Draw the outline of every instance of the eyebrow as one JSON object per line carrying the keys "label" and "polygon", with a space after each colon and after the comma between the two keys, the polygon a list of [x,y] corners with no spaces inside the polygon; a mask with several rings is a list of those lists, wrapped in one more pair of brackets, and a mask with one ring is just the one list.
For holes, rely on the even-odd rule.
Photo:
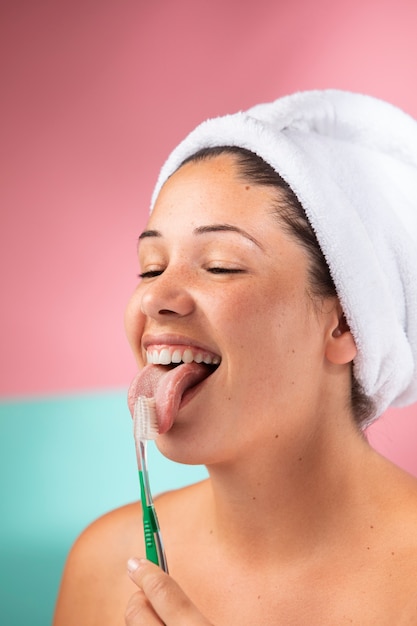
{"label": "eyebrow", "polygon": [[[263,247],[256,238],[246,231],[245,230],[233,225],[225,223],[218,223],[214,224],[205,225],[194,228],[193,234],[198,235],[216,232],[234,232],[246,238],[263,250]],[[157,230],[144,230],[139,237],[139,241],[146,238],[159,237],[163,236],[161,232]]]}
{"label": "eyebrow", "polygon": [[145,230],[139,235],[138,239],[139,241],[145,238],[156,237],[162,237],[162,233],[156,230]]}
{"label": "eyebrow", "polygon": [[234,232],[239,234],[246,238],[259,247],[263,249],[262,245],[249,233],[243,229],[233,225],[225,223],[221,223],[217,224],[212,224],[198,227],[193,230],[196,235],[215,232]]}

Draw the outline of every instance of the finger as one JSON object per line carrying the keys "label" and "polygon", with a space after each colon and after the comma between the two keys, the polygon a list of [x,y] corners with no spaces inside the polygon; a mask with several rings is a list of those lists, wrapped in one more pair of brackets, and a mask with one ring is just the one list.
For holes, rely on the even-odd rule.
{"label": "finger", "polygon": [[143,591],[140,589],[133,594],[129,600],[125,613],[125,622],[126,626],[161,626],[163,623],[156,614]]}
{"label": "finger", "polygon": [[[166,626],[212,626],[209,621],[205,619],[175,581],[154,564],[142,559],[129,559],[128,566],[129,575],[132,579],[144,593],[148,601],[152,606],[155,612]],[[136,622],[132,622],[132,625],[136,626]]]}

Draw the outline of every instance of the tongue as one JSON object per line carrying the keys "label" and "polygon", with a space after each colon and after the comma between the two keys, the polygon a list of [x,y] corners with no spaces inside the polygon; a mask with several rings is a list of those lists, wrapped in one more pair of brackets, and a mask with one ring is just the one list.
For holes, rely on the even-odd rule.
{"label": "tongue", "polygon": [[163,434],[171,428],[178,412],[182,396],[186,390],[200,382],[210,374],[210,370],[206,365],[193,362],[185,364],[181,364],[172,369],[168,369],[164,366],[158,365],[147,365],[135,378],[131,384],[128,393],[128,403],[132,416],[136,399],[140,396],[155,397],[157,419],[159,428],[159,433]]}

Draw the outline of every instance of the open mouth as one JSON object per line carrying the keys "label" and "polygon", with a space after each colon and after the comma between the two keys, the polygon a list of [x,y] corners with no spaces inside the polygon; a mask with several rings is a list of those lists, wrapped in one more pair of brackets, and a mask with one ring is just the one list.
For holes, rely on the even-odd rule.
{"label": "open mouth", "polygon": [[[146,352],[147,361],[148,365],[155,365],[162,371],[168,372],[172,370],[180,369],[184,372],[188,372],[187,380],[187,384],[184,384],[182,393],[189,391],[205,380],[215,372],[220,365],[221,359],[219,355],[201,351],[190,348],[171,348],[165,347],[160,349],[153,349]],[[175,376],[175,380],[181,380],[180,371]]]}
{"label": "open mouth", "polygon": [[193,397],[200,385],[216,371],[221,362],[221,356],[196,347],[175,345],[171,346],[165,344],[160,346],[150,345],[146,351],[147,364],[139,373],[133,382],[129,390],[130,406],[134,405],[135,399],[140,395],[155,398],[156,411],[160,434],[167,432],[172,426],[181,407]]}

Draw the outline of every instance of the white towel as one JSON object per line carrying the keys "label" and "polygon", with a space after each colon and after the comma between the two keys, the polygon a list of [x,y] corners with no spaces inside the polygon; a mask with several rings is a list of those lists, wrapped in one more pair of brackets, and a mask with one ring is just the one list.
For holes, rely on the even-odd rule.
{"label": "white towel", "polygon": [[404,406],[417,400],[417,122],[392,105],[368,96],[335,90],[297,93],[235,114],[208,120],[199,125],[171,154],[162,169],[152,198],[152,206],[163,183],[178,167],[184,159],[204,147],[232,145],[246,148],[256,153],[274,168],[291,187],[301,202],[317,237],[328,264],[358,351],[354,364],[355,374],[367,395],[373,398],[379,415],[390,405]]}

